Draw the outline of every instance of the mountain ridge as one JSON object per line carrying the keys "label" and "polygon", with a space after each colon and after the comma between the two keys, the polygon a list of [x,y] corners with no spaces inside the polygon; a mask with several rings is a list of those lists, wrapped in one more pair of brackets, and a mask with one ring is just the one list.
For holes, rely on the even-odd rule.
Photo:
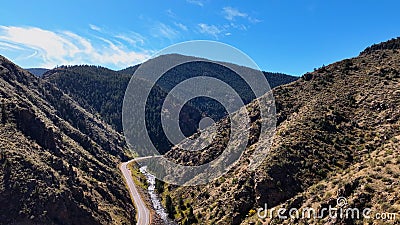
{"label": "mountain ridge", "polygon": [[128,153],[123,137],[81,107],[70,97],[51,84],[40,79],[20,68],[0,55],[0,80],[1,124],[0,131],[2,138],[0,142],[0,206],[0,224],[90,224],[131,223],[135,222],[134,209],[117,167],[119,161],[128,159]]}
{"label": "mountain ridge", "polygon": [[[337,207],[337,197],[346,197],[349,207],[369,207],[376,212],[400,212],[399,158],[400,152],[400,67],[399,38],[368,47],[357,57],[340,61],[305,74],[296,81],[273,88],[277,113],[277,130],[272,148],[261,166],[254,171],[250,171],[247,158],[256,148],[266,148],[266,140],[258,140],[258,124],[262,122],[255,100],[246,106],[251,113],[251,124],[249,144],[240,162],[221,178],[195,188],[166,185],[159,191],[172,218],[186,224],[253,224],[258,223],[289,224],[293,223],[358,224],[376,221],[324,217],[320,220],[312,219],[260,219],[255,212],[260,207],[304,208],[314,205]],[[104,115],[97,115],[96,105],[88,102],[95,97],[79,91],[75,95],[64,86],[50,80],[54,74],[49,73],[40,79],[23,70],[0,55],[0,134],[0,203],[0,224],[34,223],[39,224],[124,224],[134,223],[134,209],[116,165],[131,157],[121,133],[112,129]],[[195,165],[209,161],[220,154],[228,137],[229,119],[223,118],[218,124],[220,133],[204,154],[181,152],[175,147],[165,155],[177,163]],[[79,89],[95,90],[90,77],[112,78],[120,89],[119,100],[126,84],[117,79],[130,80],[130,75],[120,76],[120,72],[111,72],[105,68],[90,66],[62,67],[52,71],[67,77],[72,74],[81,80],[87,79]],[[101,99],[113,99],[113,89],[111,84],[109,95]],[[75,71],[94,67],[87,74]],[[166,94],[160,89],[160,95]],[[119,108],[115,104],[110,108]]]}
{"label": "mountain ridge", "polygon": [[[376,150],[389,152],[392,157],[386,162],[391,169],[398,161],[400,122],[399,101],[400,63],[400,52],[379,48],[351,59],[346,59],[321,68],[313,72],[305,74],[297,81],[273,89],[277,111],[277,131],[272,148],[261,166],[255,171],[250,171],[245,157],[230,171],[219,179],[197,188],[177,187],[169,186],[165,188],[169,192],[162,194],[164,198],[172,198],[172,206],[176,212],[173,216],[180,222],[188,219],[188,212],[179,208],[180,199],[185,199],[186,204],[192,207],[199,224],[250,224],[266,222],[260,219],[254,214],[258,208],[267,204],[269,208],[284,205],[288,210],[292,206],[307,206],[311,200],[326,205],[336,206],[336,200],[344,189],[351,205],[361,207],[370,206],[375,209],[386,209],[392,212],[400,209],[400,199],[396,192],[400,187],[398,183],[385,191],[383,187],[373,187],[383,193],[367,191],[362,182],[356,183],[352,177],[349,168],[360,170],[356,165],[368,165],[369,171],[385,171],[375,164],[369,165],[364,163],[369,154],[377,154]],[[207,157],[212,157],[220,151],[221,141],[217,138],[217,142],[212,144],[208,156],[172,150],[166,156],[182,164],[195,162],[200,163],[207,162]],[[399,176],[399,170],[390,169],[390,173],[380,176],[358,175],[360,181],[367,182],[385,183],[392,175]],[[311,193],[316,193],[317,184],[323,184],[324,190],[330,191],[324,187],[331,187],[338,192],[315,198]],[[250,143],[256,143],[249,146],[243,156],[247,156],[254,148],[263,148],[263,139],[257,142],[251,138]],[[334,223],[343,224],[365,222],[365,220],[345,220],[335,219]],[[384,194],[392,199],[393,205],[389,207],[379,200]],[[290,220],[283,221],[276,218],[271,222],[291,224]],[[339,182],[341,177],[335,177],[336,173],[346,177],[345,182]],[[305,223],[317,223],[317,220],[296,220]],[[227,126],[228,121],[223,120],[219,123],[221,127]],[[255,126],[260,117],[256,117],[250,126]],[[339,183],[329,182],[331,178]],[[252,102],[247,108],[253,109]],[[329,222],[329,218],[325,218],[324,222]]]}
{"label": "mountain ridge", "polygon": [[[131,79],[142,79],[143,81],[137,83],[146,83],[146,77],[132,77],[132,73],[140,66],[138,65],[129,68],[123,71],[114,71],[103,67],[83,65],[85,66],[65,66],[51,70],[43,75],[43,79],[55,85],[66,93],[70,94],[75,99],[86,109],[113,126],[115,130],[122,132],[122,104],[127,86]],[[207,73],[215,77],[225,78],[240,88],[240,83],[238,77],[234,79],[227,75],[237,75],[227,69],[221,71],[221,66],[216,66],[212,63],[207,64],[195,62],[190,64],[181,65],[166,72],[160,80],[155,85],[156,89],[155,96],[149,110],[155,112],[159,107],[161,99],[166,97],[171,88],[175,86],[178,81],[186,80],[196,75]],[[199,122],[203,115],[208,115],[216,121],[227,115],[225,110],[221,109],[221,106],[212,101],[202,98],[195,98],[185,105],[181,118],[184,124],[181,127],[185,135],[189,136],[197,131]],[[151,118],[153,126],[151,129],[153,139],[157,147],[161,153],[168,151],[172,146],[163,134],[163,130],[161,126],[154,126],[160,124],[155,118]],[[265,74],[272,87],[290,82],[299,78],[278,74]],[[176,60],[175,56],[187,59],[196,59],[196,58],[180,55],[168,55],[166,56],[161,56],[165,61]],[[250,96],[245,96],[244,100],[245,104],[249,102],[254,98]],[[245,71],[250,70],[254,72],[255,70],[235,65],[237,67]]]}

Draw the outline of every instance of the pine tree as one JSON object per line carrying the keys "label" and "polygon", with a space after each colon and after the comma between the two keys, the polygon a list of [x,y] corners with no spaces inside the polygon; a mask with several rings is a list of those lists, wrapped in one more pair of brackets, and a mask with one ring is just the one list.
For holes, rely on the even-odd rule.
{"label": "pine tree", "polygon": [[194,214],[193,209],[190,205],[189,208],[189,212],[187,218],[188,224],[193,224],[198,222]]}
{"label": "pine tree", "polygon": [[160,180],[156,179],[155,182],[155,187],[158,193],[160,193],[160,194],[164,192],[164,182]]}
{"label": "pine tree", "polygon": [[180,210],[184,210],[182,211],[186,210],[186,205],[185,207],[184,202],[182,198],[183,197],[179,197],[178,205]]}
{"label": "pine tree", "polygon": [[171,219],[174,219],[174,214],[176,213],[175,208],[174,206],[171,198],[170,195],[167,195],[166,198],[166,208],[168,215]]}

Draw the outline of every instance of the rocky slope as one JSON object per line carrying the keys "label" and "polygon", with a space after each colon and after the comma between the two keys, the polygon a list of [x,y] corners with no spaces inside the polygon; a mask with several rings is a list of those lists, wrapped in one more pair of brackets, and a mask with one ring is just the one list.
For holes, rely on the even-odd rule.
{"label": "rocky slope", "polygon": [[[248,162],[244,156],[238,165],[221,178],[209,184],[197,187],[177,187],[169,186],[163,194],[165,198],[172,196],[172,205],[166,206],[174,209],[174,217],[179,223],[217,224],[267,224],[267,220],[258,219],[255,213],[257,209],[267,204],[269,208],[283,205],[287,208],[307,206],[313,204],[336,206],[336,198],[343,196],[348,198],[350,206],[368,206],[377,212],[399,212],[400,208],[399,184],[400,122],[400,59],[399,38],[367,49],[360,56],[335,63],[306,74],[296,82],[273,89],[277,110],[277,130],[272,148],[261,166],[255,171],[248,170]],[[218,155],[223,148],[223,143],[226,137],[221,136],[210,147],[210,154],[190,154],[173,150],[168,153],[169,157],[183,164],[201,164]],[[339,223],[347,224],[369,222],[365,220],[346,220],[340,219],[332,220],[325,217],[320,220],[272,220],[273,224],[288,223],[325,223],[330,224]],[[245,155],[257,148],[263,148],[263,140],[257,141],[257,129],[253,129]],[[219,127],[229,127],[228,121],[224,120],[219,123]],[[261,119],[256,117],[252,123],[256,128]],[[247,106],[250,110],[257,107],[252,103]],[[190,207],[197,219],[191,219]],[[373,221],[380,224],[388,221]]]}
{"label": "rocky slope", "polygon": [[129,224],[134,223],[134,209],[117,167],[119,161],[127,159],[124,139],[108,125],[99,120],[79,106],[75,101],[51,84],[40,79],[18,67],[0,55],[0,134],[0,224]]}

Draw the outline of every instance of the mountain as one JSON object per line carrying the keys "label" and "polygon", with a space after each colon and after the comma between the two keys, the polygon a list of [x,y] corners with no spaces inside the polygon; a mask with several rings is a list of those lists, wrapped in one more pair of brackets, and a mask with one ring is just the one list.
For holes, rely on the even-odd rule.
{"label": "mountain", "polygon": [[72,97],[83,107],[94,114],[99,114],[104,121],[112,125],[115,130],[122,132],[122,107],[123,97],[131,76],[125,74],[121,74],[112,70],[103,67],[93,66],[62,66],[49,71],[43,75],[43,79],[53,84]]}
{"label": "mountain", "polygon": [[117,166],[120,162],[128,159],[127,148],[123,137],[106,124],[81,107],[77,102],[50,83],[36,77],[12,63],[0,55],[0,120],[1,124],[0,129],[1,136],[0,145],[0,224],[133,224],[135,219],[134,209]]}
{"label": "mountain", "polygon": [[35,75],[36,76],[40,77],[45,73],[48,71],[49,71],[49,69],[43,68],[26,68],[28,69],[24,69]]}
{"label": "mountain", "polygon": [[[223,62],[208,63],[200,62],[195,61],[209,61],[209,60],[201,58],[194,57],[177,54],[168,54],[157,57],[167,61],[175,61],[179,59],[182,60],[193,61],[193,63],[186,64],[180,67],[175,69],[174,71],[170,71],[171,75],[167,79],[168,82],[160,83],[160,86],[164,88],[172,82],[176,82],[176,76],[181,79],[187,79],[194,76],[192,73],[198,74],[195,73],[210,73],[214,77],[216,76],[217,72],[221,72],[221,68],[216,68],[220,65],[228,65],[240,71],[245,70],[249,73],[254,73],[254,69],[229,63]],[[285,74],[281,73],[268,72],[262,71],[270,86],[272,88],[295,81],[299,78],[298,77]],[[125,74],[129,74],[133,75],[141,64],[123,69],[118,72]],[[229,75],[226,71],[220,75],[222,77],[229,76]],[[231,75],[231,80],[236,78]],[[190,73],[187,72],[190,71]]]}
{"label": "mountain", "polygon": [[[399,212],[400,208],[399,160],[400,148],[400,59],[399,38],[367,48],[357,57],[338,62],[304,75],[297,81],[273,89],[277,112],[277,128],[272,147],[261,166],[254,171],[250,170],[246,156],[256,149],[265,147],[265,140],[258,140],[258,129],[251,129],[249,143],[239,163],[224,176],[207,184],[195,188],[170,186],[164,188],[163,198],[172,200],[166,208],[170,210],[177,221],[201,224],[262,224],[269,221],[273,224],[314,224],[318,223],[333,224],[360,224],[372,221],[365,219],[329,219],[326,214],[322,219],[281,219],[274,217],[271,221],[258,219],[256,211],[267,204],[269,210],[276,207],[304,209],[311,206],[338,207],[336,199],[344,196],[348,203],[346,207],[371,208],[375,213]],[[198,165],[208,162],[223,152],[224,143],[229,137],[229,121],[224,119],[217,124],[219,128],[216,140],[201,153],[185,151],[174,148],[165,155],[180,164]],[[256,127],[261,121],[256,103],[252,102],[246,107],[253,113],[251,127]]]}
{"label": "mountain", "polygon": [[365,55],[373,53],[380,50],[396,50],[400,49],[400,37],[397,37],[385,42],[380,42],[382,43],[371,45],[373,46],[367,47],[362,53],[361,51],[360,55]]}
{"label": "mountain", "polygon": [[[346,207],[370,208],[375,212],[400,212],[400,168],[400,101],[400,38],[367,47],[358,57],[337,62],[306,74],[296,81],[278,86],[273,89],[277,113],[277,127],[273,145],[262,164],[254,171],[250,170],[247,156],[256,149],[265,148],[267,140],[259,139],[259,125],[262,121],[256,101],[250,96],[243,96],[251,115],[250,139],[242,158],[227,174],[211,183],[195,187],[179,187],[165,184],[161,194],[171,215],[177,221],[184,224],[259,224],[269,222],[276,224],[300,223],[305,224],[357,224],[388,221],[375,221],[324,217],[320,219],[258,219],[256,213],[257,209],[264,206],[302,209],[313,205],[338,207],[337,198],[344,197],[348,200]],[[115,71],[93,66],[81,66],[61,67],[49,71],[41,78],[36,77],[0,56],[0,134],[0,224],[133,224],[135,219],[134,209],[117,167],[118,163],[127,160],[130,155],[121,133],[122,129],[120,122],[122,101],[126,87],[131,77],[129,70]],[[220,110],[209,111],[198,103],[210,106],[212,102],[201,100],[191,102],[186,112],[184,126],[191,126],[200,120],[203,113],[220,118],[217,138],[201,152],[180,151],[176,145],[165,155],[177,163],[195,165],[206,163],[220,155],[229,137],[230,122]],[[155,87],[154,95],[150,96],[150,111],[158,112],[160,105],[175,82],[206,72],[216,77],[221,76],[242,92],[241,85],[224,70],[205,63],[195,62],[172,70]],[[163,140],[159,128],[155,125],[150,133],[153,139],[162,138],[159,144],[167,151],[172,146]],[[185,135],[198,135],[196,127],[191,127]],[[150,124],[155,124],[156,118],[150,118]],[[142,79],[143,85],[149,85],[148,81]],[[202,144],[194,141],[193,145]]]}
{"label": "mountain", "polygon": [[[49,71],[43,75],[43,79],[55,85],[64,92],[68,94],[87,110],[98,115],[105,121],[113,126],[117,131],[122,132],[122,105],[126,89],[133,74],[140,65],[137,65],[120,71],[114,71],[106,68],[94,66],[63,66]],[[149,107],[151,112],[155,112],[160,109],[160,105],[173,87],[181,81],[200,75],[206,74],[209,76],[223,79],[238,91],[243,93],[245,104],[250,103],[254,96],[248,95],[249,91],[240,79],[231,71],[213,63],[205,62],[194,62],[181,65],[166,72],[161,80],[155,84],[156,90]],[[197,131],[199,122],[204,116],[208,116],[217,121],[227,115],[223,107],[215,101],[205,98],[200,97],[192,100],[187,103],[182,111],[181,120],[184,135],[189,136]],[[150,121],[151,136],[158,150],[163,153],[167,151],[173,146],[163,134],[161,124],[155,115]],[[272,87],[291,82],[297,79],[296,77],[278,73],[264,73]],[[181,59],[195,60],[198,58],[174,54],[157,57],[153,59],[162,62]],[[249,73],[257,73],[252,69],[230,64],[242,71]],[[139,81],[146,84],[146,77],[134,78],[131,79],[144,79]],[[222,88],[218,95],[224,95]],[[196,88],[188,88],[188,92]]]}
{"label": "mountain", "polygon": [[[103,67],[93,66],[63,66],[49,71],[43,75],[43,79],[53,84],[69,95],[88,111],[94,114],[99,118],[112,125],[115,130],[121,133],[123,132],[122,121],[122,107],[125,93],[130,79],[137,79],[131,75],[121,73]],[[149,134],[159,152],[164,153],[170,149],[172,145],[164,135],[161,127],[154,124],[160,124],[157,115],[159,109],[167,95],[166,92],[156,85],[151,95],[148,99],[149,112],[150,118],[147,118],[150,125],[148,128]],[[200,119],[200,113],[192,107],[188,106],[183,108],[181,116],[184,124],[184,133],[189,136],[196,130],[197,123]],[[141,85],[150,85],[147,81],[138,79],[138,81]],[[137,114],[140,110],[136,110],[133,114]],[[133,118],[139,118],[139,116],[132,115]],[[134,147],[140,148],[139,145]],[[139,132],[135,130],[131,132]]]}
{"label": "mountain", "polygon": [[[176,54],[169,54],[159,56],[151,60],[155,61],[155,64],[161,67],[165,64],[173,62],[178,65],[166,71],[156,84],[168,93],[181,82],[195,77],[204,76],[218,79],[226,83],[238,93],[244,104],[250,103],[255,97],[250,88],[240,76],[235,73],[239,73],[257,76],[263,74],[267,80],[271,88],[292,82],[298,79],[298,77],[296,77],[280,73],[261,72],[251,68],[224,62],[216,62],[201,58]],[[215,121],[218,121],[227,115],[227,112],[221,104],[212,99],[204,97],[198,97],[188,101],[190,105],[197,109],[203,114],[211,118]],[[198,88],[195,82],[187,82],[186,85],[185,91],[189,92],[193,91],[193,95],[197,96],[195,92]],[[231,94],[221,86],[219,88],[212,91],[212,94],[216,96],[225,96]],[[134,74],[139,66],[135,66],[122,70],[125,73]],[[142,79],[146,79],[146,75],[143,75]],[[192,95],[190,93],[186,95]]]}

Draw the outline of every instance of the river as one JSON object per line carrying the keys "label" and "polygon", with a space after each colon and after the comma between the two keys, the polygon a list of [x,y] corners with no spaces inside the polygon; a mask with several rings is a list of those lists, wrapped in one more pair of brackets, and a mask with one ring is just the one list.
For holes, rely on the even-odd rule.
{"label": "river", "polygon": [[148,185],[148,193],[150,196],[152,203],[153,207],[158,215],[159,215],[166,225],[174,225],[175,223],[169,219],[168,215],[162,204],[158,195],[155,190],[155,184],[156,180],[155,176],[147,172],[147,167],[145,166],[140,168],[140,172],[145,175]]}

